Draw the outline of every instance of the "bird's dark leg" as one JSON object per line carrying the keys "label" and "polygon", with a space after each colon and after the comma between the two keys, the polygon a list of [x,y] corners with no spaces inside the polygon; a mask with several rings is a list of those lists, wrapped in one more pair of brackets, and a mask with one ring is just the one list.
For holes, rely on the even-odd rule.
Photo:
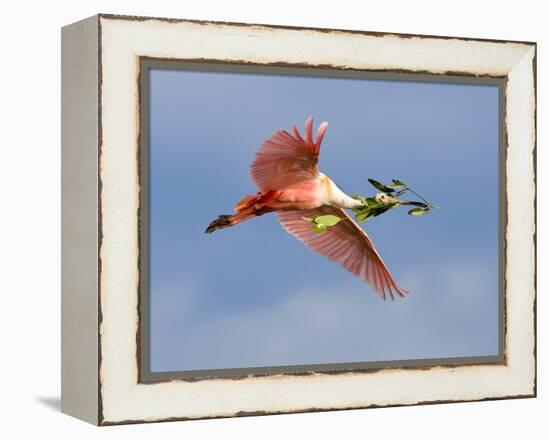
{"label": "bird's dark leg", "polygon": [[208,234],[220,229],[232,226],[232,224],[231,220],[233,216],[229,215],[219,215],[218,218],[211,222],[204,232]]}

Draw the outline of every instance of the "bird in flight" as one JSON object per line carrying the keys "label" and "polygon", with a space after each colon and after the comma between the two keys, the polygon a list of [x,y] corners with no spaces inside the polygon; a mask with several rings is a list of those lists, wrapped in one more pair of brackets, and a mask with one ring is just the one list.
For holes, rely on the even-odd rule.
{"label": "bird in flight", "polygon": [[[208,226],[205,232],[210,233],[271,212],[275,213],[284,229],[314,251],[340,264],[350,272],[367,282],[385,299],[388,294],[393,300],[396,295],[403,297],[408,292],[398,285],[380,256],[373,242],[365,232],[344,209],[364,207],[364,202],[353,198],[344,193],[330,178],[318,170],[317,166],[321,143],[328,126],[327,122],[320,123],[314,140],[312,134],[313,120],[310,116],[306,121],[303,137],[293,125],[291,131],[279,130],[266,140],[258,151],[250,169],[251,178],[259,190],[258,194],[245,196],[237,203],[234,215],[221,215]],[[307,219],[325,215],[333,215],[344,219],[321,234],[313,231]]]}

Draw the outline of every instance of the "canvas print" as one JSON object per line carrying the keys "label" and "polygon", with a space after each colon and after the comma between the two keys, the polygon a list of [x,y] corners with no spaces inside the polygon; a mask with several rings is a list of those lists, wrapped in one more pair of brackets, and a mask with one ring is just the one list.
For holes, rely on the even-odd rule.
{"label": "canvas print", "polygon": [[197,372],[211,374],[280,367],[285,371],[404,365],[417,361],[432,365],[459,362],[497,362],[502,360],[501,207],[499,187],[501,155],[501,97],[498,83],[422,78],[308,73],[296,70],[234,69],[162,62],[150,67],[143,86],[148,97],[145,114],[147,163],[147,240],[148,260],[146,352],[150,373]]}

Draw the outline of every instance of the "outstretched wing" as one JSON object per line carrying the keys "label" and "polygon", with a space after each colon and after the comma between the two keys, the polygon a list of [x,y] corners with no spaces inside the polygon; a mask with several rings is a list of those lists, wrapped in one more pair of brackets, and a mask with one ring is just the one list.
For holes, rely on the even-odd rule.
{"label": "outstretched wing", "polygon": [[[303,242],[312,250],[327,257],[331,260],[339,263],[349,271],[371,284],[384,300],[388,293],[394,300],[394,293],[402,297],[409,293],[399,286],[392,276],[376,249],[374,244],[361,227],[341,208],[324,206],[316,209],[297,211],[281,211],[276,213],[283,227],[291,234]],[[312,218],[328,214],[332,214],[344,219],[336,225],[330,227],[323,233],[319,234],[312,231],[311,224],[302,218]]]}
{"label": "outstretched wing", "polygon": [[312,135],[313,118],[309,117],[306,122],[304,137],[302,137],[296,127],[292,126],[292,134],[283,129],[276,132],[266,140],[258,151],[250,170],[252,179],[262,193],[272,190],[278,190],[314,177],[318,174],[317,166],[320,145],[328,125],[327,121],[320,124],[314,142]]}

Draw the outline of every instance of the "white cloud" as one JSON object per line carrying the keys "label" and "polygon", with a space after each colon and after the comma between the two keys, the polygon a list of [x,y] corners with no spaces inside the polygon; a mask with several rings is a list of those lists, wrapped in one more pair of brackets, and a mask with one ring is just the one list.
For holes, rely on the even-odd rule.
{"label": "white cloud", "polygon": [[[416,268],[403,276],[403,285],[411,290],[411,295],[404,299],[383,301],[367,286],[355,279],[344,285],[308,285],[291,295],[281,296],[281,300],[270,308],[260,307],[243,309],[220,319],[207,319],[195,325],[186,325],[186,320],[192,315],[197,296],[184,300],[174,296],[156,311],[164,329],[156,334],[162,339],[153,354],[160,357],[155,365],[161,370],[201,369],[321,363],[333,363],[430,357],[484,355],[494,344],[496,333],[496,309],[494,275],[482,261],[456,261],[429,268]],[[196,314],[192,321],[198,322]]]}

